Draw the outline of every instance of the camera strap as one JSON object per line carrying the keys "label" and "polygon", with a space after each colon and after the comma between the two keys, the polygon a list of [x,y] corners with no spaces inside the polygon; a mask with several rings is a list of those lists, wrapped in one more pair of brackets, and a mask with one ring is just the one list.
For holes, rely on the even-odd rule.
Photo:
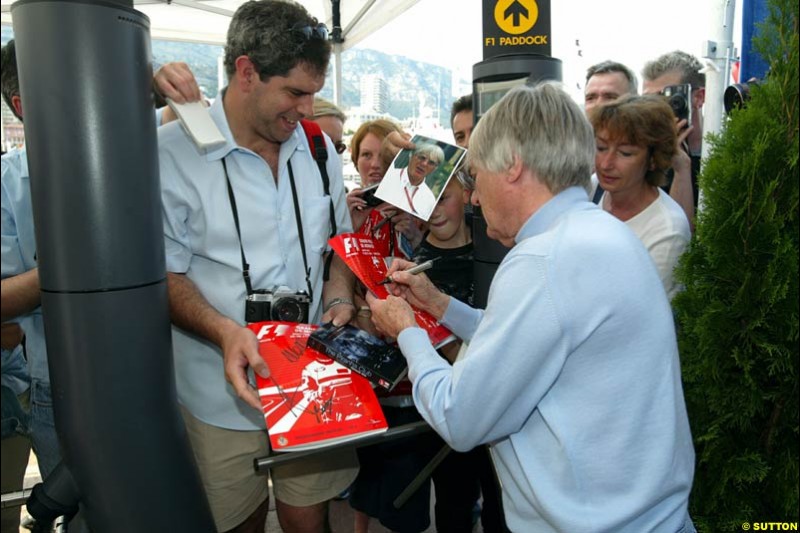
{"label": "camera strap", "polygon": [[313,294],[310,279],[310,275],[311,271],[308,265],[305,246],[303,228],[302,229],[301,215],[293,172],[290,160],[287,164],[292,192],[297,225],[301,249],[305,270],[305,274],[309,297],[313,302]]}
{"label": "camera strap", "polygon": [[[233,216],[239,244],[242,263],[242,272],[247,294],[248,296],[253,294],[252,286],[249,271],[249,263],[247,262],[242,242],[238,212],[236,205],[235,197],[229,176],[226,163],[226,158],[222,158],[222,164],[226,181],[229,200]],[[308,265],[298,198],[292,169],[290,161],[287,162],[289,173],[294,206],[299,238],[305,271],[305,276],[309,297],[313,302],[313,293],[310,280],[310,269]]]}
{"label": "camera strap", "polygon": [[249,272],[249,265],[246,260],[245,254],[243,249],[238,214],[235,198],[227,169],[226,160],[224,157],[222,160],[222,164],[226,180],[229,200],[231,207],[240,248],[243,277],[246,288],[246,292],[248,296],[252,295],[253,293]]}

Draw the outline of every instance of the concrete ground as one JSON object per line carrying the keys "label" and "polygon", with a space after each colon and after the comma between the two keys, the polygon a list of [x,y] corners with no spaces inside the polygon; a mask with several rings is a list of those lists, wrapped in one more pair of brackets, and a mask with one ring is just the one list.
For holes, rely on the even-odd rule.
{"label": "concrete ground", "polygon": [[[329,514],[331,529],[333,533],[348,533],[353,531],[354,519],[353,511],[347,501],[331,501]],[[266,532],[273,533],[281,531],[274,506],[274,500],[270,490],[270,510],[268,516]],[[372,519],[369,524],[368,533],[391,533],[391,530],[384,527],[376,520]],[[433,516],[434,502],[433,491],[431,491],[431,526],[422,533],[433,533],[436,531],[433,523]],[[480,522],[478,522],[471,533],[481,533],[483,532]]]}
{"label": "concrete ground", "polygon": [[[333,533],[348,533],[353,531],[354,518],[352,509],[346,501],[332,501],[330,508],[330,522]],[[26,472],[24,488],[30,488],[40,481],[37,462],[34,454],[31,455]],[[274,498],[270,492],[270,506],[265,533],[277,533],[281,531],[274,506]],[[370,520],[369,533],[392,533],[382,526],[375,520]],[[479,522],[471,533],[483,533]],[[434,533],[435,528],[432,524],[424,533]],[[23,517],[27,515],[24,505],[20,510]],[[31,533],[27,529],[20,527],[20,533]],[[432,490],[431,517],[433,517],[433,492]]]}

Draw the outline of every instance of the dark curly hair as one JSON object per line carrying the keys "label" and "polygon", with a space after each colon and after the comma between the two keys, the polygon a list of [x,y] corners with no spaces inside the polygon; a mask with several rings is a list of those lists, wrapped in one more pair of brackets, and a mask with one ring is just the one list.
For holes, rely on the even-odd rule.
{"label": "dark curly hair", "polygon": [[320,22],[306,11],[304,7],[293,2],[281,0],[252,0],[241,5],[234,14],[228,29],[224,62],[228,79],[232,78],[236,71],[235,60],[241,56],[247,56],[253,63],[263,82],[274,76],[287,76],[290,70],[299,65],[309,68],[314,74],[325,76],[331,53],[331,41],[321,38],[317,33],[308,38],[299,28],[316,28]]}
{"label": "dark curly hair", "polygon": [[646,172],[645,181],[654,186],[663,186],[667,183],[666,172],[671,166],[671,161],[676,151],[676,130],[674,116],[670,106],[661,95],[634,96],[628,95],[602,106],[592,109],[588,115],[595,132],[604,131],[611,138],[624,141],[630,144],[647,148],[653,168]]}
{"label": "dark curly hair", "polygon": [[19,96],[19,80],[18,75],[14,41],[12,38],[6,45],[2,47],[2,66],[1,77],[2,95],[3,99],[11,111],[18,120],[23,120],[17,113],[12,104],[12,96]]}

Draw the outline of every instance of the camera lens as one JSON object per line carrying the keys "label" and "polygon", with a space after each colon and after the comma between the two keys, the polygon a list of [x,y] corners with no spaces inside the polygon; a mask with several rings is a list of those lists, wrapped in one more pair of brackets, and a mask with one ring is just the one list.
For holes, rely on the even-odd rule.
{"label": "camera lens", "polygon": [[740,109],[744,106],[746,101],[750,99],[750,90],[749,85],[745,83],[746,84],[734,84],[725,89],[723,101],[725,111],[728,115],[733,109]]}
{"label": "camera lens", "polygon": [[298,301],[290,298],[284,298],[273,302],[272,309],[273,320],[291,322],[302,322],[303,315],[303,311]]}
{"label": "camera lens", "polygon": [[679,118],[688,118],[688,100],[684,95],[680,94],[675,94],[669,97],[669,104],[672,109],[675,116]]}

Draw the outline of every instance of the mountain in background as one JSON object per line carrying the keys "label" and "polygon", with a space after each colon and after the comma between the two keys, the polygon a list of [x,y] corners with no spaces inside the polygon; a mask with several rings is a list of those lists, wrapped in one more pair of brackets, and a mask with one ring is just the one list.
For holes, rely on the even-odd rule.
{"label": "mountain in background", "polygon": [[[441,126],[449,128],[449,110],[454,98],[452,94],[452,74],[450,69],[376,51],[363,49],[352,49],[342,53],[342,107],[346,109],[360,106],[360,78],[366,74],[380,74],[387,83],[389,90],[389,99],[386,112],[399,120],[403,120],[417,117],[420,111],[420,100],[438,118]],[[219,90],[217,68],[218,61],[223,52],[223,47],[215,45],[155,40],[151,43],[154,68],[171,61],[183,61],[189,65],[205,94],[214,98]],[[333,99],[332,72],[330,68],[326,83],[320,94],[323,98]],[[7,26],[2,26],[2,44],[13,38],[13,30]]]}
{"label": "mountain in background", "polygon": [[[360,103],[360,78],[366,74],[378,74],[385,80],[389,88],[389,95],[387,113],[402,120],[418,116],[421,94],[425,106],[433,110],[435,116],[438,110],[441,125],[449,128],[449,113],[453,98],[451,86],[452,72],[446,68],[412,60],[401,56],[394,56],[372,50],[352,49],[342,53],[342,107],[357,107]],[[333,99],[332,74],[329,70],[328,81],[320,94],[324,98]]]}
{"label": "mountain in background", "polygon": [[[449,110],[453,99],[451,85],[452,72],[446,68],[372,50],[352,49],[342,53],[342,107],[346,109],[360,106],[360,78],[366,74],[377,74],[383,77],[389,87],[389,98],[386,112],[398,119],[402,120],[416,117],[419,113],[421,99],[427,108],[431,109],[443,127],[449,127]],[[210,98],[218,93],[217,63],[224,50],[219,46],[168,41],[152,41],[154,68],[171,61],[182,61],[187,63],[194,73],[198,83]],[[327,83],[320,93],[323,98],[333,99],[332,72],[329,68]]]}
{"label": "mountain in background", "polygon": [[218,92],[218,62],[223,53],[223,47],[216,45],[156,40],[151,40],[151,49],[154,70],[166,63],[180,61],[187,63],[194,74],[198,84],[208,97],[215,98]]}

